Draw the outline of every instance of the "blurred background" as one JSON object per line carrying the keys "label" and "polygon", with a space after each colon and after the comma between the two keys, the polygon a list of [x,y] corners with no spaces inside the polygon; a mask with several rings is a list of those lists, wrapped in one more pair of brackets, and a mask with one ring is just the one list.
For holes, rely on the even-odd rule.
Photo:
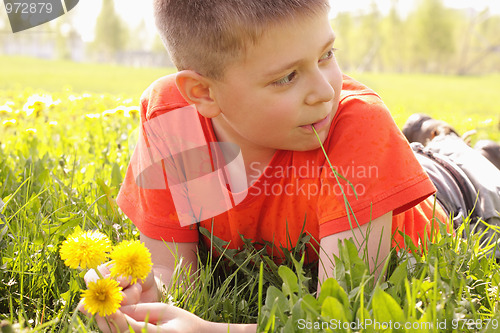
{"label": "blurred background", "polygon": [[[338,60],[345,71],[367,72],[416,72],[465,75],[496,72],[500,70],[500,0],[354,0],[332,0],[332,24],[338,36]],[[44,59],[118,64],[137,67],[159,67],[172,65],[155,30],[150,0],[137,1],[131,0],[83,0],[67,14],[41,26],[13,34],[4,9],[0,9],[0,55],[29,56]]]}

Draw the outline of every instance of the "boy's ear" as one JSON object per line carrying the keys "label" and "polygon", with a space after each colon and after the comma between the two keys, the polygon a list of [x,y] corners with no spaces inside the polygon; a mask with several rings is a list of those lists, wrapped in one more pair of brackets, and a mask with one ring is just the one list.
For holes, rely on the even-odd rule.
{"label": "boy's ear", "polygon": [[202,116],[209,118],[215,117],[220,114],[220,110],[212,95],[211,84],[212,86],[212,81],[192,70],[184,70],[177,73],[176,80],[176,84],[183,97],[191,104],[195,104],[198,111]]}

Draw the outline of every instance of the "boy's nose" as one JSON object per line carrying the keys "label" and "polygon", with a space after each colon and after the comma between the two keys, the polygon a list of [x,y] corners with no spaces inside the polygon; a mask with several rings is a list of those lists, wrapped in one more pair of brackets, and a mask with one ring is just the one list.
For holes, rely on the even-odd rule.
{"label": "boy's nose", "polygon": [[311,79],[310,85],[310,89],[305,101],[306,105],[314,105],[319,103],[323,103],[331,101],[334,97],[335,92],[333,88],[328,79],[327,73],[324,72],[318,69]]}

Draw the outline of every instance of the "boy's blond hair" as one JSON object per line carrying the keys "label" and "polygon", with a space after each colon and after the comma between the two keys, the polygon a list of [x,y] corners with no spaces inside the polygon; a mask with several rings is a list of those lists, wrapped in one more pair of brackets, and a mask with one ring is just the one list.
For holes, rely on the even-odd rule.
{"label": "boy's blond hair", "polygon": [[210,78],[221,79],[224,73],[224,69],[244,53],[246,45],[257,42],[267,28],[281,24],[286,21],[290,21],[299,17],[312,16],[322,11],[327,11],[329,7],[328,0],[154,0],[154,7],[156,24],[161,38],[166,46],[173,62],[178,70],[190,69]]}

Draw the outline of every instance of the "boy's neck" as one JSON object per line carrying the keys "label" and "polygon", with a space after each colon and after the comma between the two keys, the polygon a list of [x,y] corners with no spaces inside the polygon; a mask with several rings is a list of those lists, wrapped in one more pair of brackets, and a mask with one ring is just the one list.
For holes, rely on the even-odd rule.
{"label": "boy's neck", "polygon": [[[264,170],[270,163],[277,149],[257,146],[246,141],[238,135],[234,133],[232,127],[227,125],[222,115],[216,117],[211,119],[216,138],[220,142],[231,142],[237,145],[241,150],[245,168],[245,170],[229,170],[230,174],[235,177],[242,176],[242,173],[246,171],[247,184],[250,186],[257,180],[256,174],[262,174]],[[241,138],[240,140],[236,140],[233,138]]]}

